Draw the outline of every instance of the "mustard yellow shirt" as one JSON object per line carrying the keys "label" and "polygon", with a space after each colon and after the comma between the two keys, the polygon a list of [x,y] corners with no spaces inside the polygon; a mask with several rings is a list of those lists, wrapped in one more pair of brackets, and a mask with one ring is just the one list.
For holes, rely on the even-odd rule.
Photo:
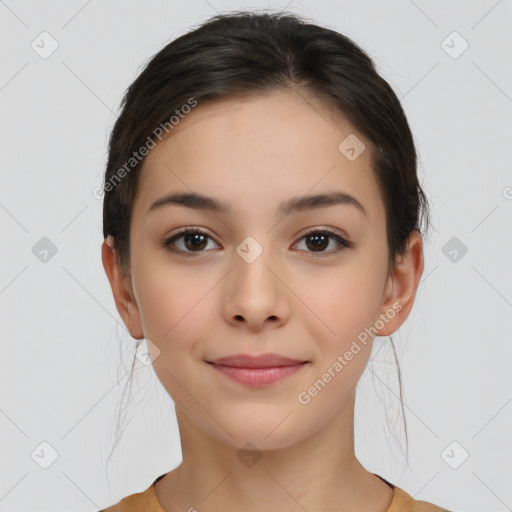
{"label": "mustard yellow shirt", "polygon": [[[127,496],[116,504],[98,512],[167,512],[160,504],[157,499],[155,492],[155,485],[165,474],[158,477],[149,488],[142,492]],[[411,496],[401,489],[391,484],[378,475],[376,475],[389,485],[393,490],[392,502],[386,512],[450,512],[428,502],[414,500]]]}

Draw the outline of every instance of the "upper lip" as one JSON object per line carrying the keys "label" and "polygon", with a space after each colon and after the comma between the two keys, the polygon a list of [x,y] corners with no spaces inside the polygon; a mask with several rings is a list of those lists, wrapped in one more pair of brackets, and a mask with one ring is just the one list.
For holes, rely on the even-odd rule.
{"label": "upper lip", "polygon": [[215,359],[207,362],[219,365],[246,368],[264,368],[295,365],[307,362],[303,360],[289,358],[278,354],[270,353],[254,356],[248,354],[236,354]]}

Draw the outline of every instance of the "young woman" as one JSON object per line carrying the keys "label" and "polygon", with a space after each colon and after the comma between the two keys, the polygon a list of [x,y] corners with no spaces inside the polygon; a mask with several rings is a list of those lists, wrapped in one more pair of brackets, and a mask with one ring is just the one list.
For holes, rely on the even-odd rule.
{"label": "young woman", "polygon": [[428,202],[417,180],[415,147],[408,123],[397,97],[366,54],[347,37],[289,14],[231,13],[215,17],[164,47],[150,62],[128,90],[111,136],[105,181],[103,262],[119,312],[133,339],[147,339],[149,355],[158,378],[175,403],[182,444],[182,464],[156,479],[147,490],[128,496],[104,512],[236,511],[295,511],[380,512],[439,511],[438,506],[414,500],[408,493],[363,467],[354,453],[354,409],[356,385],[368,362],[374,336],[390,336],[407,320],[423,268],[422,228]]}

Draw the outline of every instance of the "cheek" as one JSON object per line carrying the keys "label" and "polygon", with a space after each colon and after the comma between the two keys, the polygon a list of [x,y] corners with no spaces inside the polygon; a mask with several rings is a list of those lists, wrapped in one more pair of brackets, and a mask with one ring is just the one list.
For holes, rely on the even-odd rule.
{"label": "cheek", "polygon": [[141,283],[144,283],[138,293],[145,333],[154,346],[149,351],[155,374],[174,401],[187,411],[190,400],[190,394],[203,400],[197,379],[191,377],[197,374],[197,361],[200,357],[199,351],[201,338],[197,329],[199,325],[202,333],[209,331],[205,321],[208,317],[206,296],[212,284],[199,280],[175,270],[162,272],[147,271],[142,274]]}
{"label": "cheek", "polygon": [[[308,289],[301,290],[301,295],[307,298],[304,302],[307,306],[306,325],[312,339],[316,339],[326,363],[349,350],[355,341],[361,346],[357,357],[358,363],[350,364],[351,367],[364,365],[371,348],[371,338],[367,330],[374,325],[379,316],[381,292],[381,276],[376,265],[372,268],[362,263],[358,265],[347,265],[331,272],[320,279],[309,280]],[[311,287],[311,282],[315,282],[315,288]],[[358,351],[357,347],[352,351]]]}
{"label": "cheek", "polygon": [[147,256],[141,259],[134,272],[137,277],[136,288],[139,305],[144,324],[150,335],[165,343],[166,339],[174,337],[179,332],[183,333],[190,329],[190,325],[202,298],[213,284],[213,279],[201,279],[194,275],[193,269],[185,269],[171,263],[164,264],[159,258]]}
{"label": "cheek", "polygon": [[154,360],[155,369],[159,374],[163,369],[163,364],[171,372],[179,371],[180,361],[188,360],[183,354],[193,355],[196,342],[195,335],[200,325],[202,332],[208,332],[207,320],[212,315],[207,312],[209,291],[216,282],[211,279],[199,279],[188,272],[180,271],[176,268],[164,268],[153,265],[148,265],[143,268],[139,268],[138,279],[140,285],[136,287],[141,316],[145,334],[158,349],[159,357]]}

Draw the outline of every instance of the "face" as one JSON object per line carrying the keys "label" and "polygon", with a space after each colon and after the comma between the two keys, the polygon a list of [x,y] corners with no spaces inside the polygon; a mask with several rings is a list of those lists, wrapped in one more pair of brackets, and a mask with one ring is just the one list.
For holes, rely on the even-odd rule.
{"label": "face", "polygon": [[[237,448],[249,441],[263,449],[284,447],[315,434],[341,416],[350,417],[356,384],[367,363],[374,333],[390,334],[405,320],[419,275],[417,263],[411,281],[395,287],[389,273],[384,203],[371,167],[371,143],[321,101],[291,91],[248,99],[217,102],[198,106],[174,128],[170,136],[151,150],[145,160],[134,204],[130,233],[131,261],[129,283],[133,304],[120,311],[133,337],[146,337],[157,376],[174,401],[180,416],[202,431]],[[258,356],[270,353],[298,362],[284,369],[244,370],[211,364],[216,359],[240,354]],[[338,147],[351,134],[366,146],[357,158]],[[172,194],[193,194],[210,197],[215,202],[161,200]],[[307,196],[339,194],[343,201],[306,201]],[[223,208],[204,208],[218,202]],[[182,234],[185,228],[193,229],[193,234]],[[120,292],[115,292],[119,309]]]}

